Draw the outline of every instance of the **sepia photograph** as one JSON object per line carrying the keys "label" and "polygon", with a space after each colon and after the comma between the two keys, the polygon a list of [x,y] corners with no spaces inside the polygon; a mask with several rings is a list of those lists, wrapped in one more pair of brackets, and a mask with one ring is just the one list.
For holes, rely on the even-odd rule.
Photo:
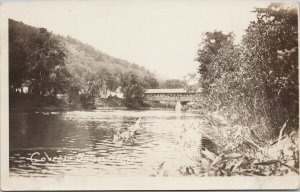
{"label": "sepia photograph", "polygon": [[249,1],[145,0],[100,0],[89,1],[40,1],[6,2],[0,4],[1,54],[1,190],[39,190],[170,189],[299,189],[299,150],[298,1]]}

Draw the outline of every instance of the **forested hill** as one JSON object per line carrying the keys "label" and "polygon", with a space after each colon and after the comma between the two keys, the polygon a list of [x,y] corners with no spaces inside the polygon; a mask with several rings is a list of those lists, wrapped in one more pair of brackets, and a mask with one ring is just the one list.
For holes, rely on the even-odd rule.
{"label": "forested hill", "polygon": [[62,44],[63,49],[67,56],[65,61],[68,69],[73,76],[79,81],[83,83],[87,81],[106,81],[107,85],[110,90],[114,90],[119,87],[125,87],[126,82],[129,80],[131,74],[135,75],[143,82],[145,82],[144,87],[149,88],[158,86],[158,83],[155,78],[154,74],[150,72],[145,68],[133,63],[129,63],[128,61],[121,59],[113,57],[96,49],[93,47],[69,36],[65,37],[57,35],[57,37]]}
{"label": "forested hill", "polygon": [[70,37],[65,37],[54,34],[46,29],[33,27],[11,19],[9,21],[9,62],[10,88],[20,88],[25,82],[30,84],[33,92],[41,94],[54,93],[65,93],[74,90],[91,90],[91,85],[93,89],[99,88],[105,81],[109,90],[114,90],[118,87],[126,87],[133,75],[142,82],[144,88],[154,88],[158,86],[158,82],[155,78],[154,74],[142,67],[124,60],[113,57],[100,51],[89,45]]}

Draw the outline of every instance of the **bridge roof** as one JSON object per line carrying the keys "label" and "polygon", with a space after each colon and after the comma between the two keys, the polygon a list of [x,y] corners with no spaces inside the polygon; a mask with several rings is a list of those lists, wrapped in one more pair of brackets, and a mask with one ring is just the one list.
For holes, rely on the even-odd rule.
{"label": "bridge roof", "polygon": [[144,92],[147,94],[159,94],[163,93],[165,94],[174,93],[178,93],[176,94],[181,93],[186,93],[188,92],[184,89],[148,89]]}

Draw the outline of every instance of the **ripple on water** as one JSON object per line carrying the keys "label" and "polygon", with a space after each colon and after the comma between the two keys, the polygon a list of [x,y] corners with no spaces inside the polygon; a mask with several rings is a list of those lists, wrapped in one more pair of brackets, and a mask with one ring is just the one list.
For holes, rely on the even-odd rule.
{"label": "ripple on water", "polygon": [[[111,111],[96,110],[92,111],[78,111],[64,112],[52,115],[34,114],[14,115],[14,123],[11,128],[13,131],[10,137],[18,139],[11,139],[10,146],[19,150],[10,154],[10,171],[12,176],[33,177],[60,175],[76,175],[117,176],[123,175],[134,176],[149,176],[152,172],[152,167],[166,160],[177,160],[180,156],[180,152],[174,149],[183,126],[189,120],[193,121],[200,116],[192,113],[185,113],[179,114],[172,111],[127,111],[117,110]],[[131,126],[138,117],[142,117],[141,124],[143,130],[140,135],[136,135],[134,144],[118,147],[112,142],[113,134],[119,130]],[[87,157],[91,157],[91,160],[85,162],[69,161],[57,163],[30,163],[30,155],[36,151],[43,152],[47,152],[49,156],[75,156],[83,153]],[[32,138],[37,138],[36,141],[27,142]],[[20,127],[26,128],[25,132]],[[121,159],[115,159],[117,155]],[[93,161],[92,158],[100,158]]]}

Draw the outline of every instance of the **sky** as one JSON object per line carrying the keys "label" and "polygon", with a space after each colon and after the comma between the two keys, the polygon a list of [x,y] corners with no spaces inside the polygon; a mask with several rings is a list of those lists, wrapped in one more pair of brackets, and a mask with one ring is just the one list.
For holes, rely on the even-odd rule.
{"label": "sky", "polygon": [[124,59],[128,61],[145,67],[159,76],[166,79],[177,78],[181,78],[187,74],[196,72],[198,64],[195,60],[199,46],[205,32],[209,31],[220,30],[224,32],[234,32],[236,36],[236,42],[240,41],[250,21],[255,20],[256,16],[253,12],[254,7],[265,7],[271,2],[267,1],[236,1],[173,0],[100,0],[98,1],[36,1],[24,3],[21,2],[4,4],[5,13],[8,17],[36,27],[44,27],[56,34],[64,35],[68,35],[90,45],[103,52],[115,57]]}

